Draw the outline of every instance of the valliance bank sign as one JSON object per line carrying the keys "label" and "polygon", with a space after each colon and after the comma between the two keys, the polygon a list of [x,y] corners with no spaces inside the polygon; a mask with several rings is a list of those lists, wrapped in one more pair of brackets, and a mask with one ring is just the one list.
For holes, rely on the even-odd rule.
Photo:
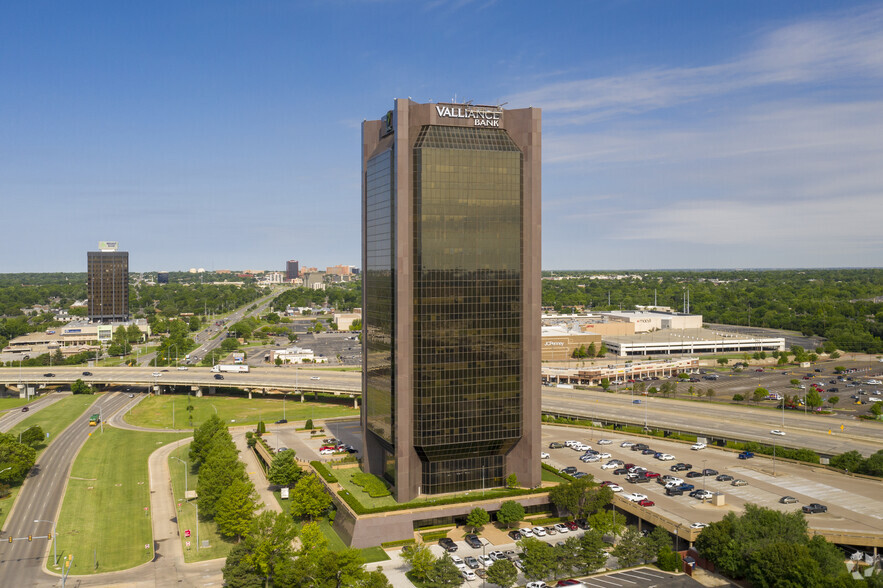
{"label": "valliance bank sign", "polygon": [[436,105],[436,110],[439,117],[448,118],[473,119],[475,126],[492,127],[499,127],[502,116],[502,109],[491,107],[453,106]]}

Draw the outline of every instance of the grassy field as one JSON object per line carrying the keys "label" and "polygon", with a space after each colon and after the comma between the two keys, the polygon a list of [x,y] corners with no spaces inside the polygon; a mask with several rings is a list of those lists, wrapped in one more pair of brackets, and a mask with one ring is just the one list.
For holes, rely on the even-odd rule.
{"label": "grassy field", "polygon": [[[209,547],[205,549],[201,548],[197,550],[196,510],[194,504],[187,504],[184,499],[185,483],[185,466],[179,461],[170,457],[169,464],[173,493],[177,504],[178,522],[182,548],[186,563],[226,557],[234,543],[226,540],[218,534],[216,524],[212,521],[199,521],[199,535],[200,545],[204,540],[209,540]],[[173,451],[171,455],[188,463],[188,454],[190,445],[187,444]],[[195,490],[198,480],[198,474],[193,473],[188,464],[186,482],[188,489]],[[188,528],[191,532],[191,537],[187,540],[185,532]],[[188,549],[185,543],[189,540],[192,546]]]}
{"label": "grassy field", "polygon": [[[49,434],[48,442],[50,442],[62,431],[74,421],[82,416],[90,405],[98,399],[97,395],[74,395],[68,396],[36,412],[12,428],[9,432],[16,435],[35,425],[39,425],[45,433]],[[38,448],[38,456],[47,445]]]}
{"label": "grassy field", "polygon": [[0,530],[5,525],[5,521],[16,500],[22,485],[10,486],[10,495],[0,501]]}
{"label": "grassy field", "polygon": [[[260,417],[267,423],[272,423],[282,418],[283,414],[282,400],[278,398],[269,399],[259,398],[249,399],[241,397],[207,396],[200,398],[193,396],[163,395],[146,398],[130,411],[125,418],[130,424],[160,429],[172,427],[172,414],[173,404],[175,413],[174,424],[177,428],[186,428],[197,427],[216,412],[227,424],[244,425],[256,425]],[[285,416],[291,422],[322,418],[359,415],[359,411],[351,407],[329,404],[288,400],[285,404]],[[188,403],[192,404],[192,425],[189,419]]]}
{"label": "grassy field", "polygon": [[150,501],[147,461],[150,453],[162,445],[186,435],[135,432],[105,427],[103,434],[97,429],[85,444],[74,463],[57,525],[59,558],[74,554],[72,574],[81,575],[126,569],[145,563],[153,557],[151,520],[149,511]]}
{"label": "grassy field", "polygon": [[28,403],[28,400],[16,397],[10,397],[8,398],[0,398],[0,411],[8,410],[14,408],[20,407]]}

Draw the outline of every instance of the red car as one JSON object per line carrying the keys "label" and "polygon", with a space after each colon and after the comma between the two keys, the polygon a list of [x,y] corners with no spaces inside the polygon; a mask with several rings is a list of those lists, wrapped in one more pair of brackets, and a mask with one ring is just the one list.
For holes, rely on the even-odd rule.
{"label": "red car", "polygon": [[565,524],[568,528],[571,531],[575,531],[579,528],[575,521],[571,520],[572,521],[567,521]]}
{"label": "red car", "polygon": [[644,472],[644,476],[648,478],[657,478],[661,475],[660,474],[655,472],[650,471]]}
{"label": "red car", "polygon": [[333,445],[324,445],[319,449],[321,450],[319,451],[328,449],[326,450],[338,451],[338,447]]}
{"label": "red car", "polygon": [[646,507],[650,507],[655,505],[655,503],[651,500],[647,499],[643,499],[638,502],[639,505]]}

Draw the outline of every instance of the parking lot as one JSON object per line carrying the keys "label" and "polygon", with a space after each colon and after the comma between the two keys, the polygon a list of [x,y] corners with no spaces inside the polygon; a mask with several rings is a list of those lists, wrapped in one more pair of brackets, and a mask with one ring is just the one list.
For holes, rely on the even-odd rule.
{"label": "parking lot", "polygon": [[[828,513],[806,515],[810,528],[877,534],[883,533],[883,482],[847,476],[818,467],[783,462],[762,456],[740,461],[736,453],[712,447],[695,451],[688,444],[662,439],[649,439],[612,432],[592,432],[568,427],[543,425],[543,450],[552,456],[545,461],[559,469],[570,466],[592,475],[599,482],[609,480],[622,486],[624,493],[643,493],[656,504],[647,508],[678,524],[688,526],[694,523],[707,523],[719,520],[729,511],[741,512],[748,502],[782,511],[791,511],[811,503],[821,503],[828,507]],[[639,484],[627,482],[624,475],[614,475],[612,469],[601,469],[608,459],[586,464],[578,460],[582,453],[569,448],[549,449],[549,443],[576,440],[592,446],[596,450],[609,452],[613,458],[644,467],[653,472],[678,476],[696,487],[722,494],[726,504],[718,506],[689,497],[686,493],[681,496],[666,496],[664,486],[653,481]],[[680,462],[691,464],[693,470],[711,469],[747,481],[747,486],[732,486],[730,481],[717,481],[714,476],[686,478],[686,471],[678,473],[670,471],[671,466]],[[620,446],[623,441],[644,442],[657,451],[672,454],[675,459],[671,461],[660,461],[649,455]],[[783,504],[778,501],[784,496],[793,496],[799,501],[795,504]],[[613,442],[609,445],[598,445],[598,440],[605,437]]]}

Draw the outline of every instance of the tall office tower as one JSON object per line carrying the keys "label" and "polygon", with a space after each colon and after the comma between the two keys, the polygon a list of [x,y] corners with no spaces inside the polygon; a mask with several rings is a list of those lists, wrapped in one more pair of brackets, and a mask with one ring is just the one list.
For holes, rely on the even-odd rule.
{"label": "tall office tower", "polygon": [[286,279],[291,280],[295,279],[299,277],[299,262],[296,260],[290,260],[286,262]]}
{"label": "tall office tower", "polygon": [[363,279],[363,405],[364,469],[389,481],[399,502],[418,496],[501,486],[507,476],[514,473],[523,487],[541,484],[540,445],[540,200],[541,110],[460,104],[421,104],[399,98],[383,119],[362,122]]}
{"label": "tall office tower", "polygon": [[129,310],[128,252],[118,251],[118,243],[114,241],[101,241],[99,245],[99,251],[87,252],[87,277],[88,315],[90,320],[100,322],[123,321],[128,320]]}

